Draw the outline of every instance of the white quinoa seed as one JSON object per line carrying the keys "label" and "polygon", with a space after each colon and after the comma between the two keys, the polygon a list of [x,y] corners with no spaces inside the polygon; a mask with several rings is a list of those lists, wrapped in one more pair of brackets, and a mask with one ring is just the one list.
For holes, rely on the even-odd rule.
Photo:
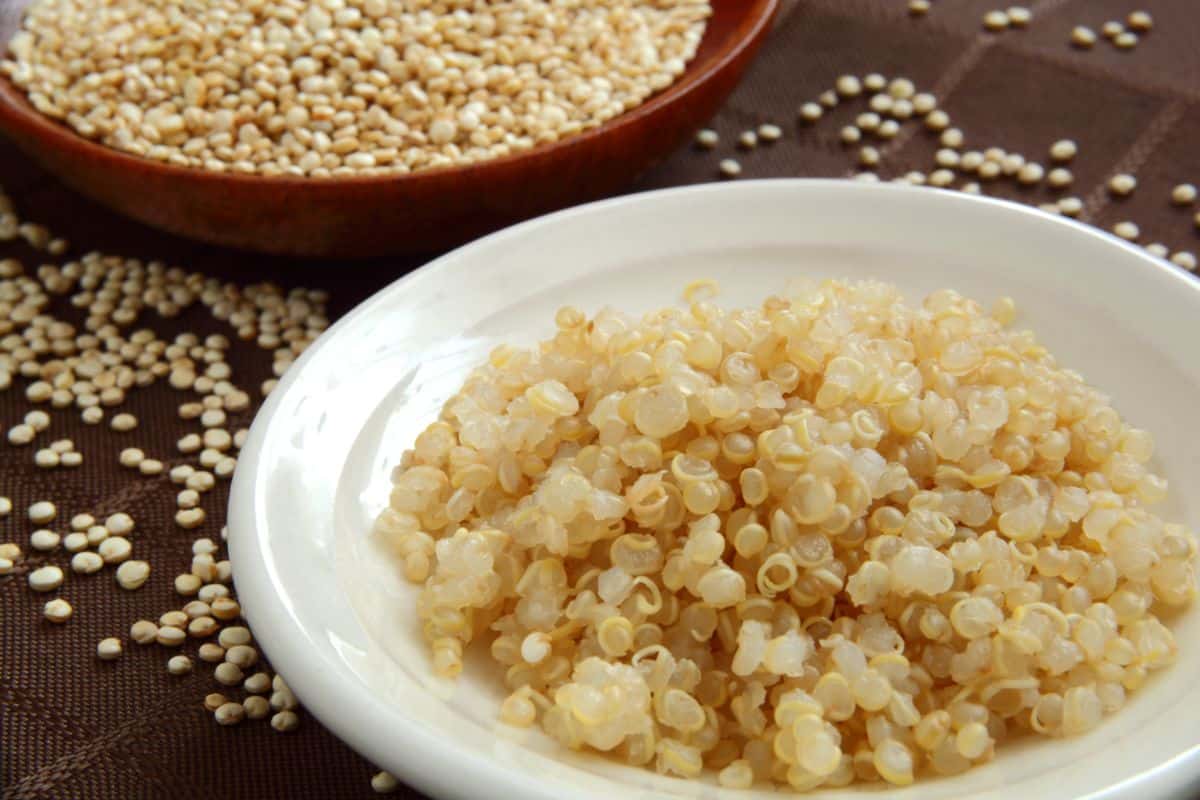
{"label": "white quinoa seed", "polygon": [[1124,31],[1116,36],[1113,40],[1114,45],[1118,48],[1127,50],[1135,48],[1139,42],[1139,35],[1131,31]]}
{"label": "white quinoa seed", "polygon": [[195,596],[203,585],[203,581],[198,577],[189,573],[177,575],[174,581],[174,588],[177,594],[187,597]]}
{"label": "white quinoa seed", "polygon": [[758,135],[752,130],[747,130],[738,135],[738,146],[745,150],[751,150],[758,146]]}
{"label": "white quinoa seed", "polygon": [[722,177],[729,178],[734,178],[740,175],[742,171],[742,167],[737,160],[731,158],[721,159],[719,166],[719,172]]}
{"label": "white quinoa seed", "polygon": [[35,524],[44,525],[54,520],[57,514],[57,508],[51,501],[39,501],[32,504],[28,510],[28,519]]}
{"label": "white quinoa seed", "polygon": [[1126,24],[1130,29],[1143,32],[1151,30],[1153,26],[1153,18],[1149,13],[1143,10],[1136,10],[1129,13],[1126,20]]}
{"label": "white quinoa seed", "polygon": [[758,126],[757,131],[757,135],[760,141],[769,143],[777,141],[782,137],[783,133],[782,129],[777,125],[769,123],[765,123]]}
{"label": "white quinoa seed", "polygon": [[243,671],[235,664],[226,661],[217,665],[214,671],[214,676],[217,681],[223,685],[228,686],[236,686],[242,683],[244,679]]}
{"label": "white quinoa seed", "polygon": [[1113,39],[1125,31],[1124,25],[1118,21],[1112,20],[1104,22],[1101,28],[1101,32],[1106,38]]}
{"label": "white quinoa seed", "polygon": [[32,549],[44,552],[50,552],[57,549],[60,546],[61,538],[59,534],[49,529],[38,529],[31,533],[29,542]]}
{"label": "white quinoa seed", "polygon": [[1191,251],[1177,251],[1171,255],[1169,260],[1174,264],[1186,270],[1194,272],[1197,267],[1197,258]]}
{"label": "white quinoa seed", "polygon": [[299,718],[295,712],[290,710],[283,710],[273,715],[271,719],[271,727],[278,732],[284,733],[293,731],[297,729],[299,725]]}
{"label": "white quinoa seed", "polygon": [[1137,181],[1134,176],[1126,173],[1119,173],[1112,176],[1109,180],[1107,185],[1111,194],[1118,196],[1128,196],[1134,191],[1137,185]]}
{"label": "white quinoa seed", "polygon": [[985,13],[983,17],[983,24],[986,29],[990,31],[996,32],[1004,30],[1008,28],[1011,21],[1008,14],[1002,10],[992,10]]}
{"label": "white quinoa seed", "polygon": [[102,556],[95,552],[89,551],[83,551],[75,554],[70,561],[72,571],[82,574],[94,574],[100,571],[104,565],[104,561]]}
{"label": "white quinoa seed", "polygon": [[132,533],[135,527],[134,521],[130,515],[122,512],[118,512],[107,517],[104,523],[104,527],[113,535],[122,536],[127,536]]}
{"label": "white quinoa seed", "polygon": [[111,534],[107,527],[102,525],[93,525],[87,530],[86,535],[89,546],[96,546],[107,539]]}
{"label": "white quinoa seed", "polygon": [[798,111],[798,115],[801,121],[808,123],[813,123],[820,119],[823,115],[824,111],[820,103],[810,102],[803,103]]}
{"label": "white quinoa seed", "polygon": [[118,564],[127,560],[132,555],[132,546],[128,539],[121,537],[114,536],[106,539],[96,548],[106,564]]}
{"label": "white quinoa seed", "polygon": [[209,663],[220,663],[224,661],[225,650],[218,644],[205,642],[199,646],[198,653],[198,657],[202,660]]}
{"label": "white quinoa seed", "polygon": [[233,702],[227,702],[215,710],[214,716],[218,724],[225,726],[235,725],[241,722],[245,715],[244,707],[239,703]]}
{"label": "white quinoa seed", "polygon": [[695,142],[697,146],[703,149],[708,150],[714,149],[719,143],[720,139],[718,133],[714,130],[705,128],[698,131],[695,137]]}
{"label": "white quinoa seed", "polygon": [[209,616],[198,616],[187,624],[187,634],[194,639],[207,639],[219,630],[221,626],[217,625],[217,621]]}
{"label": "white quinoa seed", "polygon": [[924,123],[927,129],[934,131],[943,131],[950,126],[950,117],[943,109],[935,109],[924,117]]}
{"label": "white quinoa seed", "polygon": [[1051,159],[1056,162],[1067,162],[1074,158],[1077,153],[1077,144],[1072,140],[1065,139],[1057,141],[1051,145],[1049,152]]}
{"label": "white quinoa seed", "polygon": [[243,688],[248,692],[252,694],[265,694],[271,692],[271,677],[264,672],[258,672],[246,678],[243,684]]}
{"label": "white quinoa seed", "polygon": [[930,0],[909,0],[907,8],[910,14],[914,16],[922,16],[928,13],[932,7]]}
{"label": "white quinoa seed", "polygon": [[1060,212],[1068,216],[1074,217],[1081,213],[1083,209],[1083,202],[1079,197],[1062,197],[1058,202]]}
{"label": "white quinoa seed", "polygon": [[252,719],[264,719],[271,715],[271,709],[268,700],[264,697],[252,695],[243,700],[243,707],[247,718]]}
{"label": "white quinoa seed", "polygon": [[67,601],[61,598],[56,598],[49,601],[44,605],[43,612],[44,617],[51,622],[60,624],[68,621],[71,617],[73,613],[73,608]]}
{"label": "white quinoa seed", "polygon": [[116,571],[116,582],[125,590],[135,590],[141,587],[150,576],[150,566],[146,561],[132,560],[120,564]]}
{"label": "white quinoa seed", "polygon": [[857,76],[846,74],[838,77],[835,82],[835,89],[840,96],[847,98],[854,98],[861,94],[863,89],[862,84]]}
{"label": "white quinoa seed", "polygon": [[171,675],[180,676],[188,674],[193,670],[193,663],[191,659],[184,655],[177,655],[170,658],[167,663],[167,670]]}
{"label": "white quinoa seed", "polygon": [[1026,27],[1032,20],[1033,16],[1031,11],[1027,7],[1021,6],[1014,6],[1007,9],[1006,13],[1011,24],[1015,27]]}
{"label": "white quinoa seed", "polygon": [[205,709],[211,712],[215,712],[220,707],[229,701],[222,693],[209,693],[204,700],[204,705]]}
{"label": "white quinoa seed", "polygon": [[223,629],[220,634],[218,640],[222,647],[229,648],[240,645],[249,645],[251,641],[251,637],[249,629],[243,626],[232,626]]}
{"label": "white quinoa seed", "polygon": [[34,457],[34,462],[35,466],[45,469],[51,469],[59,466],[61,462],[60,454],[48,448],[44,448],[35,452]]}
{"label": "white quinoa seed", "polygon": [[99,659],[108,661],[115,660],[121,656],[123,649],[120,640],[115,638],[110,637],[100,641],[97,646],[96,652]]}
{"label": "white quinoa seed", "polygon": [[119,413],[113,417],[110,423],[111,429],[117,432],[127,432],[136,428],[138,424],[138,420],[133,414],[125,413]]}
{"label": "white quinoa seed", "polygon": [[1054,167],[1047,174],[1047,183],[1054,188],[1064,188],[1072,184],[1073,180],[1073,175],[1068,169],[1061,167]]}
{"label": "white quinoa seed", "polygon": [[1017,178],[1018,182],[1024,185],[1032,185],[1041,182],[1044,176],[1044,168],[1039,164],[1035,162],[1028,162],[1021,166],[1017,172]]}
{"label": "white quinoa seed", "polygon": [[154,622],[147,620],[140,620],[132,624],[130,631],[130,636],[131,640],[140,645],[148,645],[154,643],[157,639],[158,627]]}
{"label": "white quinoa seed", "polygon": [[382,771],[375,774],[371,779],[371,786],[374,791],[381,794],[394,792],[398,790],[400,785],[396,778],[386,771]]}
{"label": "white quinoa seed", "polygon": [[31,443],[36,433],[32,427],[24,423],[13,426],[8,430],[7,437],[10,444],[17,446],[22,446]]}
{"label": "white quinoa seed", "polygon": [[1130,221],[1120,221],[1113,225],[1112,232],[1120,238],[1130,241],[1136,241],[1140,234],[1140,230],[1136,224]]}
{"label": "white quinoa seed", "polygon": [[71,451],[61,455],[60,462],[63,467],[70,468],[75,468],[81,466],[83,462],[83,454],[76,451]]}
{"label": "white quinoa seed", "polygon": [[1167,259],[1170,253],[1169,249],[1166,245],[1159,242],[1154,242],[1146,245],[1144,249],[1150,254],[1158,258]]}
{"label": "white quinoa seed", "polygon": [[88,548],[89,544],[86,533],[80,532],[73,532],[63,538],[62,543],[65,550],[70,553],[77,553]]}
{"label": "white quinoa seed", "polygon": [[1171,195],[1171,202],[1176,205],[1183,206],[1189,205],[1194,202],[1197,196],[1197,188],[1192,184],[1188,183],[1184,183],[1175,186],[1172,190]]}

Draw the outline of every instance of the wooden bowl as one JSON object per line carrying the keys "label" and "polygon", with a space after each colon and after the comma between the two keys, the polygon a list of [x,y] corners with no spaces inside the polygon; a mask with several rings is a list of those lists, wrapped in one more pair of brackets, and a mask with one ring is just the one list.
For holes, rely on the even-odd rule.
{"label": "wooden bowl", "polygon": [[[590,131],[522,153],[460,167],[448,167],[399,176],[316,179],[235,175],[177,167],[128,155],[82,138],[66,126],[36,113],[19,89],[0,76],[0,129],[29,155],[66,184],[119,213],[176,234],[226,246],[296,256],[355,258],[442,250],[525,218],[619,191],[650,166],[663,159],[713,115],[734,87],[768,32],[780,0],[713,0],[713,13],[697,53],[678,81],[640,106]],[[17,27],[26,0],[0,0],[0,48],[4,47]]]}

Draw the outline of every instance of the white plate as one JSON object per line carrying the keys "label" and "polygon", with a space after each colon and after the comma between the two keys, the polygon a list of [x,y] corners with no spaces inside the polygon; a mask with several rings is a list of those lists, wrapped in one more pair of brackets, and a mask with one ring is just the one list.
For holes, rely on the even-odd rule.
{"label": "white plate", "polygon": [[[285,376],[254,423],[235,478],[229,519],[238,595],[261,645],[309,711],[370,760],[432,796],[449,798],[722,797],[725,791],[563,751],[536,731],[517,731],[496,723],[500,682],[483,657],[472,658],[457,684],[432,678],[413,608],[414,591],[366,537],[373,515],[387,503],[390,468],[473,366],[500,341],[530,342],[551,332],[553,311],[566,302],[593,312],[604,303],[635,312],[676,302],[685,283],[704,276],[720,281],[724,305],[755,304],[796,276],[884,279],[898,284],[911,299],[950,286],[984,302],[1010,294],[1021,311],[1018,324],[1030,326],[1061,360],[1111,392],[1124,415],[1155,433],[1159,461],[1175,491],[1166,515],[1200,526],[1200,463],[1192,434],[1200,374],[1193,334],[1200,311],[1198,284],[1138,249],[1088,227],[1014,204],[933,190],[837,181],[788,180],[701,186],[627,197],[573,209],[519,225],[451,253],[386,288],[330,329]],[[996,761],[956,778],[921,781],[891,798],[1184,797],[1200,777],[1200,612],[1176,620],[1181,663],[1156,677],[1121,711],[1088,736],[1002,748]],[[862,789],[813,796],[860,797]]]}

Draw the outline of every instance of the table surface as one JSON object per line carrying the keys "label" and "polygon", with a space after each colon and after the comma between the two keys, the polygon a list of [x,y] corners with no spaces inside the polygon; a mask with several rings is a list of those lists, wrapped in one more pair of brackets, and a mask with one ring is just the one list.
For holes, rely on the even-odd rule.
{"label": "table surface", "polygon": [[[134,442],[99,426],[89,429],[68,411],[55,413],[51,437],[72,436],[87,459],[79,470],[41,470],[32,465],[31,448],[0,446],[0,495],[11,497],[16,510],[0,523],[0,541],[18,541],[29,557],[12,576],[0,577],[0,784],[5,800],[121,798],[367,798],[374,769],[303,712],[298,731],[279,735],[263,720],[221,729],[201,704],[205,694],[221,689],[203,662],[186,678],[167,675],[165,648],[127,645],[119,662],[98,662],[94,646],[107,635],[126,637],[130,622],[181,606],[170,579],[190,564],[190,543],[199,535],[218,535],[228,486],[223,483],[203,500],[210,517],[199,531],[183,531],[173,524],[175,487],[165,477],[145,479],[115,465],[118,451]],[[801,0],[790,5],[758,61],[713,124],[723,143],[711,153],[685,147],[639,180],[637,190],[716,180],[719,159],[738,157],[745,177],[846,176],[855,173],[857,150],[840,144],[838,131],[866,108],[863,100],[836,108],[815,125],[797,125],[796,108],[830,87],[840,74],[906,76],[937,97],[966,137],[965,149],[1002,148],[1048,165],[1048,146],[1063,137],[1077,141],[1073,186],[1065,190],[1022,187],[1010,178],[984,183],[985,194],[1039,204],[1070,194],[1083,200],[1082,219],[1105,228],[1126,219],[1139,225],[1142,243],[1161,242],[1174,251],[1200,247],[1193,209],[1172,208],[1168,198],[1172,185],[1200,181],[1200,150],[1195,144],[1200,116],[1200,20],[1192,0],[1037,0],[1028,29],[984,33],[980,20],[995,0],[935,0],[928,16],[909,17],[905,0]],[[115,217],[65,189],[0,140],[0,180],[24,219],[41,222],[73,243],[73,255],[91,250],[168,262],[243,285],[265,281],[329,290],[332,317],[431,257],[398,258],[331,269],[331,263],[305,263],[232,252],[183,241]],[[156,570],[139,592],[120,592],[106,574],[86,578],[71,574],[59,593],[77,609],[67,625],[51,625],[40,613],[47,596],[30,591],[23,575],[42,562],[66,565],[65,553],[29,555],[24,507],[46,497],[58,502],[61,520],[74,513],[128,511],[139,522],[134,551]],[[177,417],[178,392],[156,385],[137,393],[127,404],[142,421],[135,441],[148,452],[181,464],[173,442],[198,427]],[[1136,6],[1151,12],[1157,24],[1132,51],[1121,51],[1104,40],[1088,51],[1067,44],[1071,28],[1121,18]],[[937,138],[912,121],[881,146],[883,179],[932,169]],[[271,370],[267,351],[235,344],[230,360],[240,385],[257,386]],[[783,140],[748,152],[734,149],[737,133],[768,121],[784,127]],[[0,424],[11,427],[30,409],[18,382],[0,397]],[[176,322],[153,321],[160,334],[219,331],[222,324],[192,313]],[[1118,200],[1106,190],[1107,179],[1119,171],[1137,175],[1138,191]],[[30,271],[48,258],[18,243],[0,244],[0,258],[19,257]],[[243,412],[230,427],[248,425],[251,412]]]}

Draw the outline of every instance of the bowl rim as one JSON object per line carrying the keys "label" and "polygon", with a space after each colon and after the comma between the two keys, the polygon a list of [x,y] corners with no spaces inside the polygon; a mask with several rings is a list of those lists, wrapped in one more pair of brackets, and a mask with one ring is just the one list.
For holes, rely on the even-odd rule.
{"label": "bowl rim", "polygon": [[[423,279],[465,257],[577,216],[600,214],[613,207],[654,203],[661,198],[795,188],[810,192],[848,191],[929,198],[932,190],[941,197],[936,201],[983,207],[1024,218],[1026,222],[1056,225],[1076,236],[1087,236],[1137,259],[1145,273],[1141,278],[1158,282],[1160,291],[1187,292],[1200,308],[1200,282],[1127,241],[1088,224],[1005,199],[889,183],[866,183],[834,178],[779,178],[722,183],[706,183],[635,193],[579,205],[524,221],[463,245],[388,284],[344,315],[305,351],[264,402],[251,427],[234,476],[228,510],[229,549],[235,565],[234,580],[244,615],[268,658],[283,672],[304,704],[329,730],[374,764],[399,763],[405,768],[396,777],[431,796],[469,800],[484,796],[517,796],[547,800],[561,799],[535,775],[502,768],[456,741],[437,738],[412,720],[404,720],[403,730],[391,730],[402,748],[371,735],[357,720],[379,716],[379,702],[364,686],[341,679],[338,671],[314,668],[313,652],[304,646],[305,626],[272,589],[273,565],[257,529],[265,510],[259,504],[258,472],[271,468],[260,460],[260,453],[274,426],[275,412],[306,366],[338,335],[410,282]],[[1196,744],[1150,771],[1136,774],[1079,798],[1085,800],[1139,800],[1151,797],[1180,797],[1200,776],[1200,743]]]}
{"label": "bowl rim", "polygon": [[[596,127],[520,152],[463,165],[447,165],[403,174],[315,178],[287,175],[267,176],[228,172],[217,173],[200,168],[184,167],[134,155],[85,138],[64,123],[45,116],[32,107],[23,91],[5,75],[0,74],[0,129],[18,130],[49,143],[54,150],[72,150],[111,169],[153,172],[167,178],[225,185],[276,187],[291,190],[318,191],[343,188],[469,180],[484,182],[493,170],[502,170],[532,157],[563,156],[579,148],[586,148],[601,137],[629,128],[667,109],[675,103],[688,97],[726,69],[766,35],[783,0],[728,0],[731,6],[743,12],[738,24],[732,28],[720,46],[694,72],[695,58],[688,62],[680,79],[652,95],[644,102]],[[0,60],[7,57],[6,43],[0,41]],[[711,29],[707,27],[700,46]]]}

